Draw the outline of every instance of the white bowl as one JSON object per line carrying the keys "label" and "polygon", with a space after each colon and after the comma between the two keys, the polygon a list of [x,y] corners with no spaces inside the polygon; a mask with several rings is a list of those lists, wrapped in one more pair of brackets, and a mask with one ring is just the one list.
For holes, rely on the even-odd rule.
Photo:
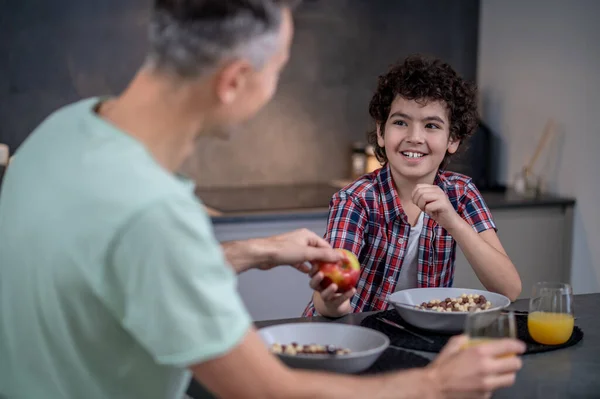
{"label": "white bowl", "polygon": [[396,292],[388,297],[387,301],[392,304],[395,309],[406,322],[416,327],[427,330],[451,334],[463,331],[466,318],[467,312],[439,312],[431,310],[422,310],[415,307],[424,302],[428,302],[433,299],[443,300],[448,297],[453,298],[459,297],[463,294],[473,294],[484,295],[487,300],[491,302],[491,308],[481,312],[487,312],[505,308],[509,306],[511,302],[509,298],[500,294],[481,290],[458,288],[415,288]]}
{"label": "white bowl", "polygon": [[380,332],[364,327],[332,323],[304,322],[306,323],[292,323],[276,325],[262,328],[258,332],[265,344],[269,349],[273,343],[290,344],[294,342],[304,345],[312,344],[325,345],[334,345],[338,347],[350,349],[351,353],[343,355],[307,354],[290,355],[284,354],[278,354],[279,358],[290,367],[315,370],[322,370],[343,373],[357,373],[368,369],[379,357],[390,344],[389,338]]}

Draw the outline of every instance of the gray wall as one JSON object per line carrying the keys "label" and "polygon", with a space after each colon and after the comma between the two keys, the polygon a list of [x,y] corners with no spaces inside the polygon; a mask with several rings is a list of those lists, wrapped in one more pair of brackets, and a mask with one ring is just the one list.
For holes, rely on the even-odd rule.
{"label": "gray wall", "polygon": [[478,1],[456,1],[434,0],[421,1],[355,0],[321,0],[304,3],[296,12],[296,30],[291,60],[283,75],[278,93],[274,99],[247,127],[248,131],[238,133],[232,140],[219,142],[207,139],[201,142],[195,156],[185,168],[203,187],[220,186],[314,182],[349,177],[350,142],[363,139],[370,125],[367,109],[378,75],[384,72],[391,63],[415,52],[439,56],[451,63],[461,73],[474,81],[476,74],[477,30],[478,26]]}
{"label": "gray wall", "polygon": [[[272,103],[242,132],[225,142],[203,140],[195,156],[184,167],[203,187],[260,184],[327,181],[349,175],[349,151],[352,140],[363,139],[369,124],[367,105],[378,76],[394,61],[414,52],[436,55],[448,61],[465,77],[475,80],[479,0],[448,1],[444,0],[318,0],[302,3],[296,14],[296,31],[292,60],[283,75],[279,91]],[[82,97],[118,93],[135,71],[145,51],[145,26],[149,0],[106,0],[99,2],[88,0],[28,0],[3,2],[0,18],[0,52],[9,56],[0,58],[0,142],[7,142],[13,151],[37,124],[53,109]]]}
{"label": "gray wall", "polygon": [[100,2],[88,0],[35,0],[13,1],[0,1],[0,125],[0,141],[9,144],[12,152],[43,119],[56,108],[83,97],[118,93],[126,84],[135,72],[144,55],[145,49],[145,28],[150,0],[104,0]]}
{"label": "gray wall", "polygon": [[576,198],[572,252],[572,282],[576,293],[596,292],[600,291],[600,189],[598,174],[600,167],[600,125],[596,119],[600,110],[600,45],[600,26],[597,21],[600,11],[600,2],[593,0],[564,1],[560,0],[485,0],[481,9],[478,81],[484,99],[483,116],[501,137],[501,181],[511,183],[515,174],[531,157],[546,121],[552,117],[557,122],[557,133],[536,165],[535,172],[545,179],[549,190]]}

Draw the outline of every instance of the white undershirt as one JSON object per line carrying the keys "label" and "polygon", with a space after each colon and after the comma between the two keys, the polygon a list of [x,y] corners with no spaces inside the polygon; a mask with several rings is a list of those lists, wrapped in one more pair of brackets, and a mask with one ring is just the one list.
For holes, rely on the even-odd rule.
{"label": "white undershirt", "polygon": [[418,255],[419,239],[423,226],[424,213],[421,212],[416,222],[415,226],[411,226],[408,242],[405,252],[404,258],[395,291],[406,289],[415,288],[417,287]]}

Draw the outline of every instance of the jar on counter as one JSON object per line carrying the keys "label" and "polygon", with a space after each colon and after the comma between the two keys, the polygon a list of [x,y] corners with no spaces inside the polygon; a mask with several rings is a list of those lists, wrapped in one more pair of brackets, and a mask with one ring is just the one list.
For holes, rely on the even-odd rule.
{"label": "jar on counter", "polygon": [[351,167],[351,173],[352,179],[356,179],[360,177],[365,174],[366,167],[367,163],[367,156],[365,150],[365,145],[361,142],[355,142],[352,144]]}
{"label": "jar on counter", "polygon": [[377,158],[376,159],[374,148],[372,145],[368,145],[365,149],[366,159],[366,164],[365,173],[370,173],[380,168],[381,168],[381,164]]}

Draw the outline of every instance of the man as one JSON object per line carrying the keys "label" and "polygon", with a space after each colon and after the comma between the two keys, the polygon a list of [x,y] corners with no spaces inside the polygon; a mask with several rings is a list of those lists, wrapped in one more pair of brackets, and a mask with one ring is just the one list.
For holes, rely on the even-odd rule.
{"label": "man", "polygon": [[64,107],[45,120],[22,145],[4,180],[0,204],[0,395],[10,398],[181,398],[192,375],[211,393],[221,398],[322,397],[485,397],[494,389],[512,384],[521,364],[519,358],[500,355],[523,352],[523,344],[509,340],[461,351],[462,339],[454,339],[428,368],[363,379],[289,370],[269,353],[258,337],[236,291],[234,271],[336,258],[332,248],[313,234],[302,230],[281,236],[219,246],[212,233],[210,221],[187,182],[177,179],[174,173],[191,152],[198,136],[249,119],[272,97],[280,71],[287,60],[292,34],[291,6],[283,0],[156,0],[151,24],[149,58],[123,93],[115,99],[89,99]]}

